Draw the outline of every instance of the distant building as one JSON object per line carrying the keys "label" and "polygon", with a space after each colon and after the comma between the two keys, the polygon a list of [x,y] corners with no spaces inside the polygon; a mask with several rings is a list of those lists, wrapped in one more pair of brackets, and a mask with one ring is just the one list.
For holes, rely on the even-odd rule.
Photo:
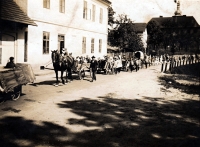
{"label": "distant building", "polygon": [[[178,0],[177,3],[177,9],[174,14],[175,14],[175,16],[169,17],[162,17],[164,16],[156,17],[152,18],[147,24],[147,27],[150,23],[156,25],[160,29],[163,34],[162,38],[162,42],[159,42],[159,49],[162,48],[166,50],[167,49],[172,49],[176,48],[176,51],[182,51],[180,50],[189,51],[187,50],[194,51],[198,51],[200,47],[200,27],[198,23],[193,16],[191,16],[181,15],[180,6],[180,1]],[[148,44],[148,49],[154,50],[155,48],[155,44]],[[150,35],[150,31],[151,30],[147,29],[148,37],[148,43],[149,41]],[[157,38],[158,41],[161,38]]]}
{"label": "distant building", "polygon": [[[16,58],[16,62],[25,62],[33,64],[43,65],[51,61],[51,50],[60,50],[63,48],[67,48],[68,52],[71,52],[73,56],[84,56],[89,55],[102,56],[107,53],[107,40],[108,6],[112,3],[108,0],[1,0],[1,6],[4,10],[0,16],[3,25],[1,25],[1,32],[0,50],[2,51],[0,55],[1,61],[0,65],[5,65],[5,61],[9,56],[13,56]],[[14,34],[13,40],[8,42],[8,37],[10,34]],[[3,29],[2,28],[7,28],[7,32]],[[11,7],[10,3],[12,3],[12,9]],[[22,19],[20,21],[16,19]]]}
{"label": "distant building", "polygon": [[[178,50],[186,50],[184,51],[191,50],[198,50],[200,41],[200,27],[199,25],[193,16],[188,16],[184,15],[182,16],[162,17],[152,18],[148,23],[154,22],[157,26],[159,26],[162,32],[164,32],[164,41],[160,44],[160,48],[165,48],[165,49],[177,46]],[[149,45],[148,46],[148,47],[153,49],[153,46]]]}
{"label": "distant building", "polygon": [[146,52],[147,42],[147,32],[146,25],[148,24],[144,23],[134,23],[136,31],[136,32],[140,37],[144,46]]}

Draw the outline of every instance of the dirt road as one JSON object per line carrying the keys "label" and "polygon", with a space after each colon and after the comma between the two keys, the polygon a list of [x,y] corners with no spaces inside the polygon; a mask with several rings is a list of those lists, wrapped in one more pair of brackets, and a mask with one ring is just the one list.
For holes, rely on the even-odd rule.
{"label": "dirt road", "polygon": [[162,81],[159,77],[163,75],[160,71],[160,66],[152,66],[147,69],[142,69],[137,72],[130,73],[126,72],[122,72],[117,75],[97,75],[97,81],[93,82],[89,82],[90,78],[86,76],[85,80],[75,80],[69,84],[57,87],[52,85],[55,80],[55,74],[37,77],[36,84],[23,86],[23,96],[16,101],[7,101],[0,105],[0,147],[20,146],[31,147],[35,146],[76,147],[154,147],[160,146],[165,147],[181,146],[194,147],[200,146],[200,103],[198,93],[192,93],[184,92],[179,89],[172,86],[165,86],[170,84],[174,81]]}

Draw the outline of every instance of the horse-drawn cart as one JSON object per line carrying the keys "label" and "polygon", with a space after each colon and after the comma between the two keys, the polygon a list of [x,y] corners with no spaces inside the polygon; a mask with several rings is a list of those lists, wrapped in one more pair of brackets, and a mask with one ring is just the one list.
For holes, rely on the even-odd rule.
{"label": "horse-drawn cart", "polygon": [[77,64],[76,67],[75,65],[73,70],[72,68],[73,74],[77,74],[79,79],[81,80],[82,78],[83,80],[86,74],[84,73],[87,71],[91,72],[90,71],[89,66],[90,68],[90,63],[80,63],[82,64]]}
{"label": "horse-drawn cart", "polygon": [[33,72],[32,68],[29,64],[17,63],[15,69],[9,68],[11,69],[1,69],[0,72],[0,101],[7,99],[11,99],[16,100],[20,97],[22,90],[22,85],[27,85],[25,84],[34,82],[35,78],[35,76]]}

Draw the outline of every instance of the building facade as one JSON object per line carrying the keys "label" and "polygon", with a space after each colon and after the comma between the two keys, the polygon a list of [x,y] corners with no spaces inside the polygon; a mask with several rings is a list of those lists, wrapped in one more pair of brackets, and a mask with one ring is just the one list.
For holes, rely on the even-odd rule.
{"label": "building facade", "polygon": [[142,41],[144,49],[145,49],[145,53],[146,53],[147,43],[147,30],[146,25],[148,24],[144,23],[134,23],[135,29],[136,29],[136,33],[138,34]]}
{"label": "building facade", "polygon": [[[166,52],[164,51],[171,52],[199,52],[200,38],[200,27],[199,25],[193,16],[189,16],[183,15],[182,16],[162,17],[163,16],[152,18],[148,23],[149,29],[147,30],[148,32],[148,49],[152,50],[156,50],[160,52]],[[155,28],[158,28],[156,32],[152,34],[152,30]],[[158,37],[154,40],[153,41],[154,36]]]}
{"label": "building facade", "polygon": [[176,51],[178,54],[187,53],[199,53],[200,51],[200,26],[193,16],[188,16],[180,14],[182,13],[180,9],[180,0],[174,0],[177,4],[177,9],[172,17],[165,17],[161,16],[159,17],[155,17],[150,20],[147,25],[148,41],[148,48],[149,52],[150,50],[158,53],[159,54],[167,53],[174,54]]}
{"label": "building facade", "polygon": [[[22,59],[26,58],[25,62],[37,65],[44,65],[51,62],[51,51],[54,50],[59,50],[59,51],[63,48],[67,48],[68,52],[74,56],[90,56],[94,55],[98,57],[107,54],[107,34],[108,12],[107,8],[111,3],[107,0],[14,0],[27,15],[38,26],[29,25],[25,28],[22,39],[25,44],[21,43],[23,47],[17,47],[22,48],[20,52],[17,56],[16,62],[22,62]],[[25,52],[21,52],[22,50]]]}

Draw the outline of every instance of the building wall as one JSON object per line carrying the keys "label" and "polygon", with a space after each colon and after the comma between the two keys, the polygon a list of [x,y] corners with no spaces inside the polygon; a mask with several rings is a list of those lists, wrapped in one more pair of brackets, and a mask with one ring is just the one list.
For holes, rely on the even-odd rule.
{"label": "building wall", "polygon": [[147,46],[147,29],[145,29],[145,31],[141,33],[138,33],[138,34],[140,37],[142,41],[143,45],[146,50]]}
{"label": "building wall", "polygon": [[[51,60],[51,50],[56,50],[58,47],[58,35],[61,34],[65,36],[65,46],[68,50],[68,52],[72,52],[73,56],[84,56],[88,55],[90,56],[94,55],[98,57],[106,54],[107,52],[107,13],[108,13],[106,5],[96,0],[87,0],[88,6],[88,19],[83,19],[83,0],[65,0],[65,13],[59,13],[59,0],[50,0],[50,9],[43,8],[43,0],[29,0],[27,5],[28,15],[31,19],[33,19],[38,26],[34,26],[28,25],[28,62],[33,64],[37,64],[44,65]],[[43,31],[50,32],[50,37],[49,54],[43,54]],[[95,23],[90,18],[90,13],[92,6],[92,4],[96,5]],[[82,54],[82,38],[86,36],[86,54]],[[103,24],[99,23],[100,8],[104,9],[103,10]],[[91,38],[94,38],[95,42],[94,44],[95,46],[93,55],[91,52]],[[98,52],[99,46],[99,39],[102,39],[102,52],[100,53]]]}
{"label": "building wall", "polygon": [[0,66],[5,66],[8,61],[9,61],[9,57],[13,56],[14,58],[15,56],[15,62],[18,63],[23,63],[24,61],[24,34],[25,28],[21,28],[23,29],[16,29],[16,32],[12,30],[8,30],[4,32],[6,33],[1,34],[1,41],[0,45],[1,51],[0,51],[1,53],[0,58],[1,58],[0,62]]}
{"label": "building wall", "polygon": [[143,35],[142,39],[143,45],[144,43],[145,52],[146,54],[147,42],[147,29],[145,27],[145,32],[144,30],[142,37]]}

